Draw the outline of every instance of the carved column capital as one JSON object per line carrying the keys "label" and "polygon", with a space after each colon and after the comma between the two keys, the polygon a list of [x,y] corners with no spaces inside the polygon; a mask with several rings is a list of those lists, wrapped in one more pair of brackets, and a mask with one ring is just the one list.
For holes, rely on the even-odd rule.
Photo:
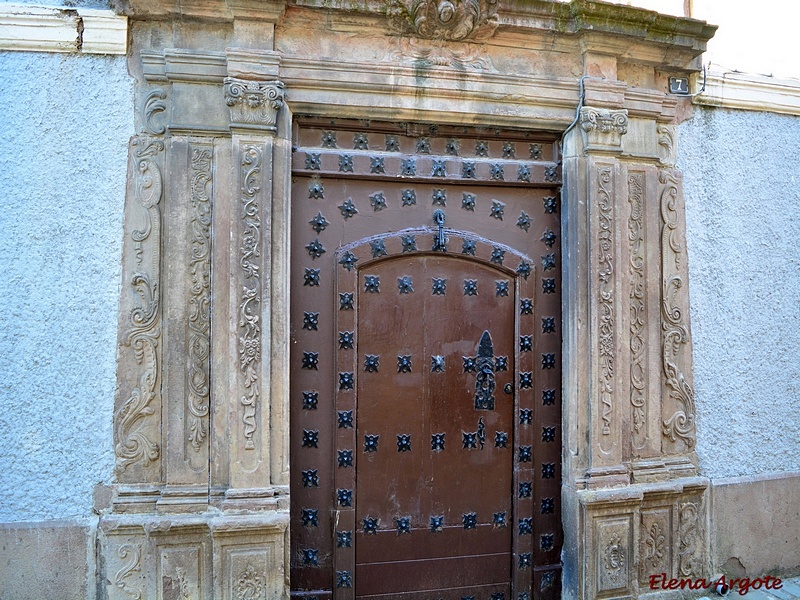
{"label": "carved column capital", "polygon": [[581,107],[580,114],[580,123],[583,134],[586,151],[596,151],[621,152],[622,135],[627,132],[628,122],[627,110],[614,110],[590,107]]}
{"label": "carved column capital", "polygon": [[269,81],[257,81],[226,77],[224,81],[224,95],[226,104],[230,111],[231,126],[249,129],[256,129],[274,132],[277,130],[277,115],[284,103],[284,83],[276,79]]}

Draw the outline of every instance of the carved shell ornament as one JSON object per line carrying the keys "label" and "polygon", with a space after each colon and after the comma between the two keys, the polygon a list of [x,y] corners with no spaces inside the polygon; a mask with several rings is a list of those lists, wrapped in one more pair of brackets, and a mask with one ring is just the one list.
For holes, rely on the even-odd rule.
{"label": "carved shell ornament", "polygon": [[414,0],[409,6],[401,0],[386,0],[386,11],[391,24],[402,33],[415,35],[422,38],[451,41],[486,39],[494,33],[498,25],[499,0]]}

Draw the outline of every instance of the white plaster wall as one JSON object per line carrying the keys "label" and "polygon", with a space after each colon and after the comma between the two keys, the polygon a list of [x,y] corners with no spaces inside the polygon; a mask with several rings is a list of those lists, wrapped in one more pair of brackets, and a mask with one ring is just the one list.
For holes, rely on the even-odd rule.
{"label": "white plaster wall", "polygon": [[694,116],[680,127],[679,166],[684,171],[697,419],[697,449],[703,473],[713,478],[782,471],[800,471],[800,242],[800,117],[712,108],[695,108]]}
{"label": "white plaster wall", "polygon": [[115,383],[117,321],[127,140],[133,132],[133,88],[124,57],[0,52],[0,104],[2,111],[0,146],[0,397],[0,522],[84,517],[91,515],[92,489],[98,482],[110,480],[113,467],[112,418]]}

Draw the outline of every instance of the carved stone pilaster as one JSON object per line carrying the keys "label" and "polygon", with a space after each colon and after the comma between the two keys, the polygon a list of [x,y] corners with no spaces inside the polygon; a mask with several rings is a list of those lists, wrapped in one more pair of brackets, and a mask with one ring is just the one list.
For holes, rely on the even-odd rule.
{"label": "carved stone pilaster", "polygon": [[[614,216],[612,195],[614,174],[611,166],[602,165],[597,167],[597,225],[598,229],[597,268],[597,292],[598,328],[597,334],[598,346],[597,351],[599,359],[598,388],[599,412],[602,422],[601,433],[604,437],[611,435],[611,422],[614,410],[615,396],[615,320],[616,316],[615,297],[614,238]],[[601,446],[607,447],[609,444],[601,442]]]}
{"label": "carved stone pilaster", "polygon": [[240,79],[227,76],[224,80],[224,91],[225,103],[229,107],[231,124],[234,127],[272,131],[276,131],[277,115],[284,103],[284,85],[280,80],[262,81],[256,81]]}
{"label": "carved stone pilaster", "polygon": [[647,342],[648,330],[648,315],[646,297],[646,274],[644,204],[645,175],[642,171],[628,174],[628,201],[630,208],[630,214],[628,220],[628,266],[630,293],[629,324],[628,344],[630,352],[629,379],[630,391],[632,445],[635,451],[644,446],[647,435],[646,425],[648,386]]}
{"label": "carved stone pilaster", "polygon": [[581,129],[584,135],[584,144],[586,152],[603,151],[617,152],[621,150],[622,136],[627,132],[628,120],[627,110],[612,110],[585,106],[581,108],[579,117]]}

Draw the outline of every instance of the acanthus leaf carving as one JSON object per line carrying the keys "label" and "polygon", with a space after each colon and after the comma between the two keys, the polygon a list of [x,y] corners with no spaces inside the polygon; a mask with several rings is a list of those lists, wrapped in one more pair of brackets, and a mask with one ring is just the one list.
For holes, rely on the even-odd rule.
{"label": "acanthus leaf carving", "polygon": [[659,163],[665,167],[671,167],[675,165],[677,157],[677,148],[675,130],[675,126],[669,125],[659,124],[657,128],[659,151]]}
{"label": "acanthus leaf carving", "polygon": [[199,451],[208,434],[207,419],[209,407],[210,313],[210,279],[211,275],[210,256],[211,199],[210,192],[212,181],[212,150],[206,147],[191,149],[191,221],[190,286],[188,302],[188,326],[189,333],[187,357],[187,376],[189,392],[187,405],[189,413],[187,438],[195,451]]}
{"label": "acanthus leaf carving", "polygon": [[653,522],[650,527],[646,532],[645,542],[646,548],[644,560],[649,562],[653,568],[657,568],[661,567],[664,560],[665,553],[666,537],[661,527],[658,522]]}
{"label": "acanthus leaf carving", "polygon": [[226,104],[229,108],[231,121],[233,125],[276,131],[277,127],[277,114],[284,103],[284,83],[278,80],[266,81],[254,81],[225,77],[223,90]]}
{"label": "acanthus leaf carving", "polygon": [[647,320],[645,297],[645,277],[644,273],[645,249],[643,212],[644,208],[644,175],[640,173],[629,174],[628,181],[630,215],[628,222],[630,289],[630,330],[629,345],[631,353],[630,370],[630,400],[632,408],[632,425],[634,436],[634,447],[641,448],[644,442],[641,432],[645,424],[645,413],[647,372],[645,366],[646,334],[645,324]]}
{"label": "acanthus leaf carving", "polygon": [[599,385],[599,395],[603,435],[611,435],[610,423],[613,410],[614,364],[615,357],[614,346],[614,332],[615,320],[614,297],[613,236],[613,209],[610,189],[612,185],[612,167],[601,167],[597,170],[598,218],[599,231],[598,236],[598,275],[599,279],[598,294],[598,351],[600,364]]}
{"label": "acanthus leaf carving", "polygon": [[239,261],[243,278],[242,293],[238,311],[240,332],[239,343],[240,369],[243,374],[245,391],[240,401],[244,410],[242,419],[244,428],[245,449],[251,450],[255,448],[254,437],[256,429],[256,415],[260,394],[259,372],[261,360],[261,329],[259,311],[261,295],[260,268],[256,260],[261,256],[259,248],[261,227],[260,212],[257,196],[260,189],[259,181],[261,171],[262,149],[254,145],[248,145],[243,148],[240,163],[241,167],[242,211],[241,209],[242,243]]}
{"label": "acanthus leaf carving", "polygon": [[386,0],[386,12],[390,25],[401,34],[412,35],[422,38],[441,41],[484,40],[492,36],[499,24],[498,16],[499,0],[413,0],[410,5],[402,0]]}
{"label": "acanthus leaf carving", "polygon": [[159,124],[154,121],[155,116],[159,113],[166,111],[167,106],[164,101],[166,98],[166,92],[161,89],[153,89],[147,96],[143,104],[142,111],[142,124],[144,132],[156,136],[165,134],[166,128],[163,124]]}
{"label": "acanthus leaf carving", "polygon": [[460,69],[470,69],[496,72],[496,68],[488,55],[481,53],[480,49],[472,44],[449,44],[445,46],[434,42],[430,43],[413,38],[401,37],[398,41],[397,47],[386,55],[384,60],[391,62],[409,63],[417,67],[431,67],[442,66]]}

